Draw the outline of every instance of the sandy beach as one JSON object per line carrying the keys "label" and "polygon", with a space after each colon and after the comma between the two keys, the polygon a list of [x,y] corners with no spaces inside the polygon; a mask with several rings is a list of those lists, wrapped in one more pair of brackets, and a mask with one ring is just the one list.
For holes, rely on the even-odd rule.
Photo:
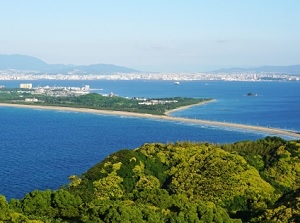
{"label": "sandy beach", "polygon": [[214,101],[215,100],[204,102],[194,105],[181,107],[177,109],[171,110],[165,113],[165,115],[157,115],[137,113],[120,111],[100,110],[85,108],[62,107],[56,106],[48,106],[32,105],[14,104],[4,103],[0,103],[0,106],[10,107],[25,108],[38,109],[55,110],[77,112],[81,112],[88,113],[109,115],[120,116],[125,116],[143,118],[151,119],[166,120],[176,122],[181,122],[212,126],[226,127],[230,128],[248,130],[259,132],[269,133],[273,135],[283,135],[291,137],[300,139],[300,134],[295,132],[280,129],[257,126],[239,124],[223,122],[205,120],[195,119],[176,117],[170,116],[172,112],[188,108],[192,106],[200,106],[207,103]]}
{"label": "sandy beach", "polygon": [[204,105],[209,103],[216,102],[216,100],[215,99],[211,99],[213,100],[204,101],[196,104],[184,106],[174,109],[170,110],[166,112],[165,111],[165,115],[169,116],[172,114],[170,113],[176,112],[182,110],[183,110],[196,106]]}

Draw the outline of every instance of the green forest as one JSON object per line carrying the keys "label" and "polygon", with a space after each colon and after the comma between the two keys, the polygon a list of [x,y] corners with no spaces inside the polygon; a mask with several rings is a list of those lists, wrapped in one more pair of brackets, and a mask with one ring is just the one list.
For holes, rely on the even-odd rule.
{"label": "green forest", "polygon": [[256,141],[246,141],[229,144],[214,144],[203,142],[181,142],[164,144],[158,143],[147,143],[136,149],[132,150],[124,149],[112,154],[80,176],[69,176],[70,183],[56,190],[33,191],[27,194],[21,199],[13,199],[8,202],[4,196],[0,196],[0,222],[29,222],[33,223],[44,222],[84,222],[88,223],[107,222],[151,222],[155,223],[162,222],[172,223],[191,222],[195,223],[216,222],[300,222],[300,140],[287,141],[277,137],[267,137]]}
{"label": "green forest", "polygon": [[[178,108],[184,106],[192,105],[211,100],[212,99],[200,98],[185,98],[181,97],[163,98],[156,98],[144,99],[148,102],[155,101],[152,105],[143,104],[144,101],[133,98],[126,98],[114,95],[109,97],[110,96],[105,96],[95,93],[91,93],[83,95],[79,95],[57,96],[42,94],[33,94],[34,90],[26,89],[26,91],[22,91],[19,89],[4,89],[6,88],[0,90],[0,102],[8,103],[25,104],[35,105],[52,106],[77,107],[80,108],[89,108],[103,110],[125,111],[128,112],[142,113],[160,115],[164,115],[167,111]],[[33,99],[33,98],[37,100],[37,102],[26,102],[25,99]]]}

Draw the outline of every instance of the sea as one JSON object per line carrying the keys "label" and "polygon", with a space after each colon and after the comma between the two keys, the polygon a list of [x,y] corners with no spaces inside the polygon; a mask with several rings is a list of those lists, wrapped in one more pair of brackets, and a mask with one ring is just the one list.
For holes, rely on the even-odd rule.
{"label": "sea", "polygon": [[[269,133],[251,131],[221,127],[171,121],[85,113],[8,107],[0,107],[0,165],[0,194],[6,196],[7,200],[14,198],[20,199],[27,193],[36,189],[41,190],[49,189],[54,190],[69,183],[68,177],[72,175],[80,175],[112,153],[122,149],[135,149],[146,143],[173,143],[178,141],[207,142],[218,144],[231,143],[239,141],[260,139],[270,135]],[[149,98],[178,97],[212,98],[216,101],[203,105],[189,108],[172,113],[173,116],[228,122],[277,128],[300,132],[300,82],[294,81],[256,81],[250,82],[228,81],[180,81],[180,85],[170,81],[136,80],[80,80],[76,81],[48,80],[39,80],[29,81],[13,80],[11,81],[0,81],[0,85],[8,87],[19,87],[20,83],[32,83],[33,87],[42,86],[64,86],[81,87],[88,84],[93,92],[103,94],[108,94],[112,92],[123,97],[144,97]],[[284,136],[278,136],[288,140],[296,139]],[[247,96],[251,93],[256,96]]]}

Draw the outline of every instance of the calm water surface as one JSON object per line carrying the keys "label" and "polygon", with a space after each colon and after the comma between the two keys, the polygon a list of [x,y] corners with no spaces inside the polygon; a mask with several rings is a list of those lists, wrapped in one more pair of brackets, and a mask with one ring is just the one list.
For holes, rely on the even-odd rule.
{"label": "calm water surface", "polygon": [[[217,143],[227,143],[244,140],[254,140],[265,137],[267,134],[213,127],[164,121],[90,114],[32,109],[8,108],[0,107],[0,123],[1,135],[0,154],[1,159],[0,182],[0,194],[4,194],[9,199],[13,197],[18,198],[35,189],[56,189],[60,186],[68,183],[68,176],[82,173],[111,153],[124,148],[132,149],[138,147],[147,142],[203,141]],[[182,82],[178,86],[169,81],[33,81],[33,85],[66,86],[80,86],[88,84],[99,93],[108,93],[113,92],[121,96],[136,97],[170,97],[174,96],[215,98],[217,102],[173,113],[172,115],[196,118],[269,126],[300,131],[300,124],[298,116],[300,112],[300,82],[204,82],[200,81],[190,82]],[[8,87],[17,87],[23,81],[0,81],[0,85],[4,85]],[[256,97],[245,96],[248,92],[258,93]]]}

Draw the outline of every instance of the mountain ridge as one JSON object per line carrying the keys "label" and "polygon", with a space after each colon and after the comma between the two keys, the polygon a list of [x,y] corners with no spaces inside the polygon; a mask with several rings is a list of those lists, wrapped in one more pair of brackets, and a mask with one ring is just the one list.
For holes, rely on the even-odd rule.
{"label": "mountain ridge", "polygon": [[76,65],[54,64],[49,64],[40,59],[36,57],[24,55],[17,54],[7,55],[0,54],[0,70],[14,69],[17,70],[28,70],[37,72],[54,73],[64,73],[87,74],[101,74],[124,73],[128,73],[141,72],[135,69],[111,64],[106,64],[98,63],[100,64],[80,65]]}
{"label": "mountain ridge", "polygon": [[208,73],[227,73],[246,72],[251,72],[262,73],[266,72],[273,73],[281,73],[295,75],[300,75],[300,64],[298,65],[279,66],[264,66],[247,68],[237,67],[228,68],[224,68],[216,70],[211,71]]}
{"label": "mountain ridge", "polygon": [[[103,63],[84,65],[60,64],[49,64],[42,60],[36,57],[26,55],[16,54],[7,55],[3,54],[0,54],[0,70],[6,70],[10,69],[24,71],[33,71],[39,73],[43,73],[56,74],[60,73],[67,74],[102,74],[125,73],[131,73],[142,72],[133,68],[132,68],[111,64],[103,64]],[[271,66],[267,65],[263,66],[246,68],[244,67],[237,67],[225,68],[209,71],[205,73],[239,73],[237,72],[246,73],[277,73],[295,75],[300,75],[300,64],[295,65],[281,66]]]}

